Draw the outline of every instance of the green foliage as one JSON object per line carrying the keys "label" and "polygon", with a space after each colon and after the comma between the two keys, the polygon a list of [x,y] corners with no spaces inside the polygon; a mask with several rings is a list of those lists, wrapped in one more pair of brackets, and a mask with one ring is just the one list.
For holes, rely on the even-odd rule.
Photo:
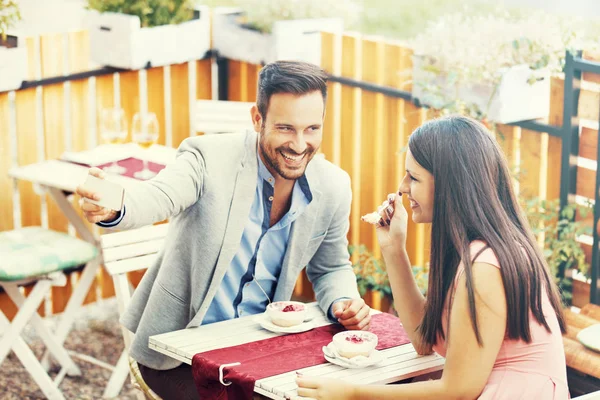
{"label": "green foliage", "polygon": [[88,8],[102,12],[112,12],[139,16],[142,27],[152,27],[171,24],[176,24],[188,21],[193,18],[193,8],[194,2],[191,0],[88,0]]}
{"label": "green foliage", "polygon": [[553,276],[555,276],[559,285],[564,277],[567,270],[576,269],[587,276],[589,272],[589,265],[585,260],[585,254],[577,238],[581,235],[592,233],[592,228],[574,219],[577,213],[584,219],[592,206],[581,206],[574,204],[569,204],[560,211],[559,200],[542,200],[535,198],[522,200],[522,204],[535,235],[544,234],[543,254],[547,261]]}
{"label": "green foliage", "polygon": [[[363,295],[368,291],[380,292],[384,296],[392,297],[391,289],[385,265],[383,260],[374,256],[372,252],[368,250],[365,245],[354,246],[350,245],[349,250],[351,255],[357,254],[357,260],[352,266],[357,279],[357,283],[360,294]],[[428,268],[420,266],[412,266],[413,274],[422,293],[426,295],[428,283]]]}
{"label": "green foliage", "polygon": [[20,10],[16,1],[12,0],[0,0],[0,36],[3,41],[6,40],[7,30],[14,26],[15,23],[21,20]]}

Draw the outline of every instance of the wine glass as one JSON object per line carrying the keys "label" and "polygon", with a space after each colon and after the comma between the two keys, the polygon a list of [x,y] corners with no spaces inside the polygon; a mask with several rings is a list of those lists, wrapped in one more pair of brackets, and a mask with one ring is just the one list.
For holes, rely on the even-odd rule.
{"label": "wine glass", "polygon": [[[125,142],[128,133],[126,116],[124,110],[121,108],[106,108],[101,110],[100,115],[100,122],[101,138],[106,142],[110,144],[121,144]],[[108,173],[119,174],[123,174],[126,172],[126,168],[119,166],[115,160],[109,165],[102,169]]]}
{"label": "wine glass", "polygon": [[[134,115],[132,126],[132,140],[142,148],[147,149],[157,142],[159,137],[159,128],[156,114],[151,112],[139,112]],[[153,172],[148,168],[148,162],[144,156],[143,159],[143,170],[139,171],[134,174],[134,177],[139,179],[146,180],[153,177],[157,174]]]}

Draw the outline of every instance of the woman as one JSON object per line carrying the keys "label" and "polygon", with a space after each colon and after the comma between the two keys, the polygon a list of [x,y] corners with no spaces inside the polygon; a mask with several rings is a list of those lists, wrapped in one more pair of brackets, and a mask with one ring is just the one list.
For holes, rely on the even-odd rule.
{"label": "woman", "polygon": [[[410,136],[406,162],[406,174],[401,183],[398,194],[389,196],[389,205],[380,211],[383,217],[376,231],[386,265],[398,314],[418,354],[428,354],[435,351],[447,358],[441,379],[400,385],[378,386],[360,386],[340,381],[302,377],[297,378],[299,395],[319,399],[492,399],[496,400],[533,399],[556,400],[569,398],[566,376],[566,366],[562,338],[565,328],[558,291],[514,194],[507,162],[494,138],[482,124],[464,117],[454,116],[426,122]],[[429,288],[427,299],[422,296],[411,273],[411,263],[406,252],[407,213],[402,203],[402,197],[408,198],[414,223],[432,223]]]}

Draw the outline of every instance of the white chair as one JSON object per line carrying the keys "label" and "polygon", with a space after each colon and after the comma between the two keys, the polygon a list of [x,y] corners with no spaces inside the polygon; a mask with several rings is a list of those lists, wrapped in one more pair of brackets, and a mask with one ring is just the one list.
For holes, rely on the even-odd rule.
{"label": "white chair", "polygon": [[[123,313],[129,303],[133,290],[126,273],[147,269],[155,260],[163,244],[168,228],[168,224],[161,224],[120,232],[104,234],[101,238],[105,267],[108,273],[112,276],[118,305],[119,315]],[[123,326],[122,333],[125,344],[125,348],[115,368],[103,395],[106,398],[117,397],[129,373],[134,385],[144,393],[138,393],[138,398],[155,400],[160,399],[143,381],[136,362],[128,356],[128,350],[134,335]]]}
{"label": "white chair", "polygon": [[225,101],[209,100],[197,100],[195,105],[194,128],[196,132],[202,132],[206,134],[241,132],[247,130],[253,130],[252,121],[250,111],[254,103],[248,102]]}
{"label": "white chair", "polygon": [[[73,293],[56,332],[50,332],[37,312],[39,307],[53,286],[63,286],[67,283],[64,271],[81,265],[86,265],[85,270],[94,272],[98,266],[98,249],[92,244],[68,235],[39,227],[29,227],[10,231],[0,232],[0,285],[19,309],[12,322],[0,311],[0,329],[2,333],[0,340],[0,364],[4,361],[8,354],[12,350],[48,399],[63,400],[64,397],[59,388],[60,383],[66,374],[73,375],[81,375],[80,371],[63,346],[64,341],[71,327],[75,313],[80,307],[85,295],[83,289]],[[48,351],[61,365],[61,371],[53,381],[21,336],[23,329],[30,321]],[[31,283],[35,285],[29,296],[25,297],[19,287]]]}

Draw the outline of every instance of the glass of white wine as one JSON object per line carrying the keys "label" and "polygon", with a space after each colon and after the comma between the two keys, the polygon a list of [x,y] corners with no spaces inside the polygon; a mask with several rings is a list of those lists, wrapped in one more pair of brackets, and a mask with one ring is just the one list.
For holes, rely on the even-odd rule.
{"label": "glass of white wine", "polygon": [[[128,134],[127,121],[124,110],[121,108],[106,108],[101,110],[100,115],[100,131],[103,141],[110,144],[121,144],[125,142]],[[123,174],[126,172],[126,168],[119,166],[115,160],[109,165],[102,169],[108,173],[119,174]]]}
{"label": "glass of white wine", "polygon": [[[156,114],[151,112],[138,112],[133,116],[132,131],[132,140],[142,148],[147,149],[157,142],[159,137],[159,127]],[[143,157],[143,170],[139,171],[134,174],[134,177],[142,180],[146,180],[154,177],[157,173],[152,172],[148,167],[147,157]]]}

